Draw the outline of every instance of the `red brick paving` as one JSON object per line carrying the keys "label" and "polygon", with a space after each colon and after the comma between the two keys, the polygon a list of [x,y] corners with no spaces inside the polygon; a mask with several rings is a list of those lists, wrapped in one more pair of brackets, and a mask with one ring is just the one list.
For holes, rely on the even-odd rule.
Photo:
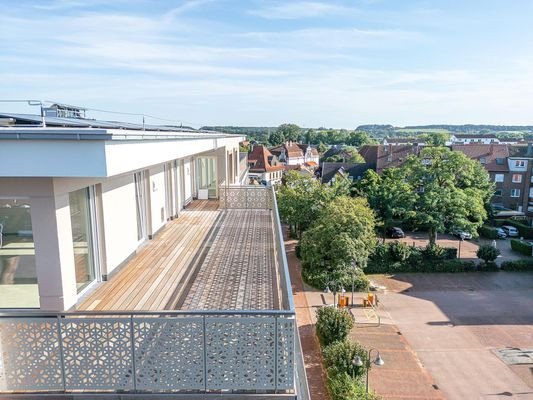
{"label": "red brick paving", "polygon": [[326,375],[322,363],[322,357],[319,343],[315,333],[315,329],[311,313],[313,311],[309,306],[304,289],[304,285],[301,276],[301,265],[295,254],[295,250],[296,240],[286,240],[285,245],[296,311],[296,316],[304,358],[305,367],[310,391],[311,399],[316,400],[329,400],[330,398],[326,385]]}

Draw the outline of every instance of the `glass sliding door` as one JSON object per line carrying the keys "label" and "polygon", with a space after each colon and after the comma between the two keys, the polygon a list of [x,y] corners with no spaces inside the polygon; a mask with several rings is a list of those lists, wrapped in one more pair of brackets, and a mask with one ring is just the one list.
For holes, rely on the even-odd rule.
{"label": "glass sliding door", "polygon": [[94,233],[93,215],[91,192],[89,188],[85,188],[69,194],[70,211],[72,231],[72,237],[75,265],[75,271],[77,288],[78,294],[91,283],[96,280],[96,267]]}
{"label": "glass sliding door", "polygon": [[210,157],[202,157],[198,159],[198,172],[199,170],[198,179],[198,189],[206,191],[208,198],[217,198],[217,185],[216,187],[217,179],[216,162],[216,158]]}
{"label": "glass sliding door", "polygon": [[135,187],[136,205],[137,229],[137,236],[139,242],[144,241],[147,237],[147,225],[146,202],[146,192],[145,185],[144,172],[142,171],[134,174]]}
{"label": "glass sliding door", "polygon": [[28,200],[12,198],[8,199],[0,199],[0,308],[40,308],[35,258],[35,250],[31,220],[31,207]]}

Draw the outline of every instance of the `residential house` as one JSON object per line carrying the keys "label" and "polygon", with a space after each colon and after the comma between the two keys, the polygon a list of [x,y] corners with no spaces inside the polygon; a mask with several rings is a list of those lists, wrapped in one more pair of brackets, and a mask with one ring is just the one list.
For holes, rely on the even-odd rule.
{"label": "residential house", "polygon": [[314,166],[318,167],[319,163],[319,155],[317,149],[310,145],[297,143],[290,140],[280,145],[269,149],[271,153],[277,157],[280,162],[286,165],[301,165],[306,164],[309,166]]}
{"label": "residential house", "polygon": [[281,183],[282,175],[283,177],[284,165],[263,145],[255,145],[252,149],[248,156],[249,173],[248,174],[251,184],[277,184]]}
{"label": "residential house", "polygon": [[394,146],[398,146],[413,145],[415,144],[419,146],[423,146],[425,145],[425,141],[415,137],[416,138],[385,138],[383,141],[383,145],[386,146],[390,145]]}
{"label": "residential house", "polygon": [[450,139],[452,145],[459,144],[499,144],[500,140],[496,136],[495,134],[453,134]]}
{"label": "residential house", "polygon": [[522,190],[516,186],[519,179],[522,184],[522,177],[514,176],[510,172],[509,163],[508,165],[509,150],[508,146],[504,144],[460,144],[451,146],[451,150],[461,152],[470,158],[479,161],[489,173],[491,181],[495,183],[495,193],[492,202],[494,205],[502,208],[517,209],[516,193],[516,189]]}
{"label": "residential house", "polygon": [[229,393],[236,397],[308,399],[290,284],[275,196],[271,187],[240,185],[239,135],[162,126],[145,126],[128,123],[91,120],[75,114],[59,117],[0,113],[0,118],[13,119],[9,125],[0,128],[0,292],[0,397],[16,392],[23,397],[35,393],[70,399],[77,392],[85,396],[116,395],[139,399],[154,395],[184,395],[204,399]]}
{"label": "residential house", "polygon": [[371,168],[369,164],[365,163],[347,163],[329,162],[325,162],[320,166],[319,173],[322,184],[328,184],[338,179],[345,179],[351,182],[361,179],[366,171]]}
{"label": "residential house", "polygon": [[418,155],[421,147],[416,144],[402,145],[398,145],[394,146],[390,144],[386,146],[384,145],[366,145],[362,146],[359,152],[365,160],[369,167],[375,169],[379,175],[384,169],[401,165],[410,155]]}
{"label": "residential house", "polygon": [[532,176],[533,162],[533,143],[528,143],[524,145],[512,145],[508,146],[509,150],[509,155],[507,162],[510,178],[509,188],[511,201],[510,208],[515,210],[524,212],[529,219],[533,218],[533,180]]}

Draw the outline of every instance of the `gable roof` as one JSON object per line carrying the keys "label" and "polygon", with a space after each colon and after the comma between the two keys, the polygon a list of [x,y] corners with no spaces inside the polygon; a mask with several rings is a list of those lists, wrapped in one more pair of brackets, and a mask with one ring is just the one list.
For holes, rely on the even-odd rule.
{"label": "gable roof", "polygon": [[263,172],[279,171],[285,168],[281,165],[276,165],[277,158],[263,145],[254,146],[254,147],[248,155],[248,162],[250,166],[250,172],[262,173]]}
{"label": "gable roof", "polygon": [[338,173],[342,173],[346,176],[350,176],[356,179],[364,174],[368,169],[372,169],[368,163],[351,163],[329,162],[325,162],[322,164],[321,179],[321,183],[329,183]]}
{"label": "gable roof", "polygon": [[377,165],[377,156],[379,145],[364,145],[359,149],[359,153],[365,160],[365,162],[369,164],[371,168],[375,170]]}
{"label": "gable roof", "polygon": [[[484,167],[489,171],[508,171],[508,166],[505,161],[509,154],[508,145],[502,144],[457,144],[451,146],[452,151],[459,151],[463,153],[468,157],[479,161],[483,158],[485,158]],[[497,163],[497,159],[503,160],[503,162]]]}
{"label": "gable roof", "polygon": [[310,151],[313,155],[318,156],[318,152],[315,148],[310,145],[306,144],[302,144],[290,141],[289,141],[280,145],[270,148],[270,152],[278,157],[284,152],[288,158],[295,157],[304,157],[305,154],[308,148],[310,148]]}
{"label": "gable roof", "polygon": [[398,145],[394,146],[390,145],[379,145],[377,151],[377,157],[376,172],[380,173],[384,169],[392,167],[398,167],[406,160],[408,156],[413,155],[418,155],[420,151],[420,147],[415,144],[413,145]]}

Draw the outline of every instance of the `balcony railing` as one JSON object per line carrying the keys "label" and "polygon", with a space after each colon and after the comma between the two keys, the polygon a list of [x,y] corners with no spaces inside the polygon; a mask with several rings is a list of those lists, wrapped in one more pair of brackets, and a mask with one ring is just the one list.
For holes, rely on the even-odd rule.
{"label": "balcony railing", "polygon": [[17,315],[0,314],[0,392],[24,391],[37,392],[97,392],[114,391],[140,393],[184,392],[259,391],[263,393],[290,393],[294,391],[295,323],[293,311],[267,311],[127,312],[111,311],[107,313],[65,313],[53,314],[30,312]]}
{"label": "balcony railing", "polygon": [[79,392],[106,393],[125,393],[137,395],[166,393],[187,394],[241,394],[243,398],[250,394],[261,394],[264,398],[280,396],[308,400],[309,394],[295,317],[295,312],[281,227],[273,188],[261,187],[220,187],[220,208],[271,209],[275,242],[275,254],[282,310],[155,311],[147,312],[131,312],[127,311],[54,313],[35,311],[0,313],[0,394],[9,392],[70,394]]}

